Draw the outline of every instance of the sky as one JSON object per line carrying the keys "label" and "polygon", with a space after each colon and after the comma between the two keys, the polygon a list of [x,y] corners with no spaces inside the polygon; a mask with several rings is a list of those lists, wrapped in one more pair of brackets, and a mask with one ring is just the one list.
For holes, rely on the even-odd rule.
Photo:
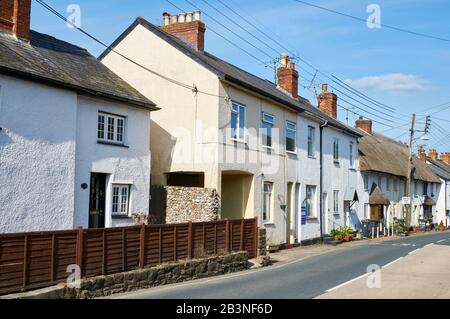
{"label": "sky", "polygon": [[[294,59],[300,74],[299,94],[317,105],[315,94],[320,92],[322,83],[327,81],[339,99],[338,118],[352,126],[360,114],[386,125],[374,122],[374,130],[401,141],[409,141],[409,132],[412,113],[417,113],[417,130],[424,131],[425,115],[431,115],[430,141],[418,139],[423,133],[417,132],[414,146],[424,145],[426,149],[435,148],[440,152],[450,151],[450,50],[450,41],[442,41],[392,30],[387,27],[369,28],[366,23],[303,4],[293,0],[278,1],[270,0],[221,0],[252,23],[249,24],[216,0],[170,0],[185,11],[194,11],[194,5],[202,10],[202,19],[207,27],[205,45],[207,51],[260,77],[274,81],[274,71],[268,66],[284,51],[299,58]],[[446,0],[305,0],[310,3],[350,15],[366,19],[374,13],[371,8],[379,9],[379,23],[450,40],[450,25],[447,21],[450,13],[450,2]],[[71,5],[76,4],[80,9],[80,27],[109,45],[140,15],[155,24],[162,24],[162,13],[166,11],[173,14],[181,12],[165,0],[44,0],[67,17],[71,16]],[[105,48],[74,29],[68,28],[66,24],[33,0],[31,25],[34,30],[48,34],[88,49],[93,55],[98,56]],[[238,49],[213,32],[218,33],[236,44]],[[357,95],[352,89],[372,99],[372,101]],[[335,77],[350,86],[344,88]],[[252,57],[239,48],[246,49]],[[237,36],[225,28],[232,30]]]}

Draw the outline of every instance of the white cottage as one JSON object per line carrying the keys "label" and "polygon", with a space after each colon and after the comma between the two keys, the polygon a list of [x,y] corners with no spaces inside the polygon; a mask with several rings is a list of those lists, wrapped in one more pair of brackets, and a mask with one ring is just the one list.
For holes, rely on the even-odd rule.
{"label": "white cottage", "polygon": [[150,112],[157,109],[154,104],[99,62],[84,49],[29,29],[31,5],[31,0],[22,1],[20,7],[14,8],[14,0],[2,0],[0,10],[0,233],[69,229],[79,226],[97,228],[126,224],[130,223],[130,214],[136,212],[149,212],[150,161]]}

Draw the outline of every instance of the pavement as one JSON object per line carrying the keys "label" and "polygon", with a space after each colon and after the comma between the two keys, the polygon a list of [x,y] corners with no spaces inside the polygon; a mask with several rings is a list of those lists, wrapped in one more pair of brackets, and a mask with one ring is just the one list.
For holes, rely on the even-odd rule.
{"label": "pavement", "polygon": [[[449,280],[447,275],[450,258],[450,232],[433,232],[404,238],[386,238],[348,243],[339,246],[315,245],[287,250],[271,255],[275,262],[272,266],[211,278],[153,288],[111,296],[115,299],[280,299],[343,298],[396,298],[414,296],[424,298],[445,298]],[[367,288],[367,277],[376,282],[373,272],[368,274],[368,267],[385,267],[381,271],[381,287],[375,290]],[[424,288],[433,283],[435,289]],[[413,288],[417,286],[417,293],[412,293]]]}

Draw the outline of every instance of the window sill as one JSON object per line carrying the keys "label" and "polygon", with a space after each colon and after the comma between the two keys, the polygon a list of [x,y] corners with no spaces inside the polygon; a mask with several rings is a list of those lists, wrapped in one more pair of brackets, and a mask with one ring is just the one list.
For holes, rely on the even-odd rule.
{"label": "window sill", "polygon": [[340,162],[335,160],[333,162],[334,164],[339,166],[340,164]]}
{"label": "window sill", "polygon": [[263,225],[266,226],[274,226],[275,225],[274,222],[270,221],[263,222]]}
{"label": "window sill", "polygon": [[356,172],[356,168],[352,167],[350,167],[349,170],[353,172]]}
{"label": "window sill", "polygon": [[318,217],[308,217],[307,216],[306,221],[318,221]]}
{"label": "window sill", "polygon": [[308,157],[309,159],[316,160],[316,157],[314,156],[309,156],[308,154]]}
{"label": "window sill", "polygon": [[102,141],[97,141],[98,144],[112,146],[125,148],[129,148],[129,146],[122,144],[112,142]]}
{"label": "window sill", "polygon": [[112,219],[118,220],[123,219],[131,219],[131,217],[127,215],[122,215],[118,214],[116,215],[112,215]]}
{"label": "window sill", "polygon": [[295,156],[299,156],[298,155],[296,151],[286,151],[286,154]]}

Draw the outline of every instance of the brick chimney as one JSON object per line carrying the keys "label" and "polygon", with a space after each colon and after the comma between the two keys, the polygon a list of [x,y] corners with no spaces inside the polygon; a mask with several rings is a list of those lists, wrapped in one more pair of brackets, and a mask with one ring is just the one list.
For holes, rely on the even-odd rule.
{"label": "brick chimney", "polygon": [[278,87],[285,91],[295,99],[299,98],[298,97],[298,83],[299,75],[298,71],[296,71],[295,67],[295,63],[291,62],[288,55],[282,52],[280,61],[281,65],[277,71]]}
{"label": "brick chimney", "polygon": [[204,40],[206,28],[205,24],[201,20],[201,11],[196,11],[193,13],[190,12],[186,13],[182,13],[178,15],[171,15],[167,12],[163,13],[164,24],[161,28],[167,32],[178,37],[183,39],[191,44],[199,51],[204,51]]}
{"label": "brick chimney", "polygon": [[372,121],[369,119],[365,119],[361,116],[356,122],[356,127],[362,130],[371,135],[372,135]]}
{"label": "brick chimney", "polygon": [[328,92],[328,86],[325,82],[323,85],[322,83],[322,92],[318,97],[319,109],[323,112],[332,117],[336,119],[337,117],[337,95],[331,92]]}
{"label": "brick chimney", "polygon": [[450,165],[450,153],[448,152],[444,152],[446,153],[441,153],[440,159],[447,164]]}
{"label": "brick chimney", "polygon": [[29,41],[30,27],[31,0],[0,0],[0,29],[9,32],[13,34],[18,38]]}
{"label": "brick chimney", "polygon": [[437,149],[430,149],[428,155],[428,157],[434,160],[438,160],[438,154],[436,150]]}
{"label": "brick chimney", "polygon": [[423,147],[424,146],[420,146],[419,150],[418,151],[418,155],[419,159],[423,162],[426,162],[426,153]]}

